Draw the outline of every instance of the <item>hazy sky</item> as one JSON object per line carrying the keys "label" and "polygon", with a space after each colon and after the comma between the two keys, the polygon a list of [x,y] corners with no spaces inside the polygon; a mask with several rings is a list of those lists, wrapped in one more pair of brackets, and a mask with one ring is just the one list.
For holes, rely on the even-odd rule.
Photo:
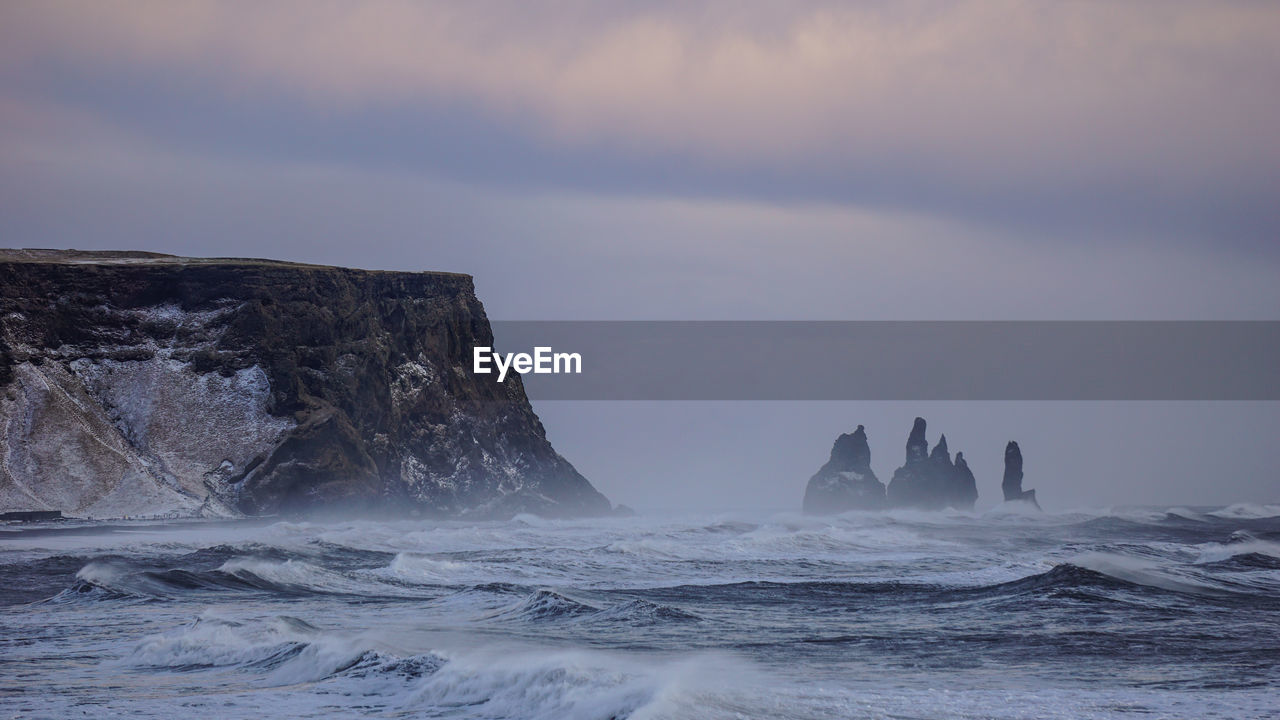
{"label": "hazy sky", "polygon": [[[0,233],[8,246],[148,249],[181,254],[259,256],[376,268],[470,272],[492,318],[515,319],[1280,319],[1280,6],[1270,2],[800,2],[434,3],[422,2],[6,2],[0,5]],[[866,423],[882,480],[897,466],[912,416],[924,413],[974,465],[984,506],[996,496],[1004,440],[1023,439],[1029,481],[1050,506],[1136,502],[1280,501],[1280,413],[1274,404],[778,403],[556,403],[537,406],[555,445],[613,499],[640,505],[798,505],[805,481],[822,463],[836,434]]]}

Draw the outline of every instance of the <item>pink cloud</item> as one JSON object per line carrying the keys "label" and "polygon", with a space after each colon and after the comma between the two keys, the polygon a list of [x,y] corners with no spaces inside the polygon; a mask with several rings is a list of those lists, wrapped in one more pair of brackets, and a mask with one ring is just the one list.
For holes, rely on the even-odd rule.
{"label": "pink cloud", "polygon": [[1280,120],[1279,10],[1274,4],[1209,2],[876,4],[805,3],[784,10],[722,2],[604,10],[592,3],[560,3],[554,13],[531,3],[317,2],[165,2],[8,3],[3,10],[1,66],[13,73],[42,60],[136,68],[164,68],[214,79],[230,93],[257,90],[303,94],[323,108],[458,99],[535,127],[552,143],[606,141],[635,149],[684,152],[722,162],[840,164],[884,161],[983,167],[1005,184],[1050,167],[1066,175],[1133,174],[1135,182],[1176,181],[1180,171],[1236,173],[1240,167],[1273,168],[1280,159],[1280,144],[1269,141]]}

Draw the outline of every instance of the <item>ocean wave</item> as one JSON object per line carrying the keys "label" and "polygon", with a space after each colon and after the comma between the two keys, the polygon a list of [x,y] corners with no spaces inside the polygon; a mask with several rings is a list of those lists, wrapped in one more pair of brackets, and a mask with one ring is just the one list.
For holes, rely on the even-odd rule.
{"label": "ocean wave", "polygon": [[1205,522],[1210,519],[1203,513],[1184,507],[1176,507],[1165,510],[1165,521],[1178,521]]}
{"label": "ocean wave", "polygon": [[1118,717],[1140,712],[1162,716],[1202,716],[1206,707],[1234,717],[1265,716],[1274,704],[1280,581],[1280,524],[1263,507],[1120,508],[1037,515],[896,514],[807,517],[797,513],[712,515],[546,523],[354,522],[243,527],[243,533],[135,530],[104,552],[98,535],[36,536],[14,549],[1,548],[5,582],[60,595],[55,604],[5,606],[15,686],[54,688],[11,700],[19,713],[71,716],[90,706],[107,716],[165,718],[199,693],[220,718],[353,716],[488,718],[788,718],[973,716]]}
{"label": "ocean wave", "polygon": [[1019,500],[1003,502],[981,513],[980,518],[984,521],[998,520],[1003,522],[1018,521],[1040,523],[1053,516],[1048,515],[1042,510],[1030,502]]}
{"label": "ocean wave", "polygon": [[1032,593],[1043,593],[1047,591],[1070,590],[1089,588],[1105,588],[1112,589],[1128,587],[1135,584],[1110,574],[1072,563],[1062,563],[1047,571],[1015,580],[979,588],[966,589],[965,594],[990,596],[995,595],[1008,597]]}
{"label": "ocean wave", "polygon": [[217,571],[259,589],[286,594],[317,594],[350,595],[371,598],[414,598],[422,596],[403,587],[382,582],[369,574],[365,576],[355,577],[296,559],[281,561],[260,559],[255,557],[238,557],[227,560]]}
{"label": "ocean wave", "polygon": [[279,587],[252,577],[243,577],[218,571],[194,571],[177,568],[146,568],[122,559],[98,559],[86,564],[75,574],[75,583],[48,600],[54,602],[97,600],[147,600],[152,601],[173,600],[194,592],[209,591],[243,591],[264,590],[279,591]]}
{"label": "ocean wave", "polygon": [[297,655],[316,634],[316,629],[303,621],[291,622],[288,618],[278,617],[262,628],[250,630],[241,622],[207,614],[174,631],[148,637],[139,643],[123,661],[130,667],[191,671],[220,667],[237,666],[275,669]]}
{"label": "ocean wave", "polygon": [[171,598],[181,591],[184,585],[191,584],[188,579],[138,568],[121,559],[105,559],[88,562],[76,574],[74,584],[50,600],[54,602],[85,600],[162,600]]}
{"label": "ocean wave", "polygon": [[692,540],[683,532],[659,532],[616,540],[601,547],[604,553],[635,557],[645,561],[662,562],[784,561],[840,561],[856,554],[907,551],[913,558],[932,551],[941,552],[957,546],[953,541],[924,535],[903,525],[884,519],[879,524],[864,526],[841,516],[819,520],[811,518],[802,524],[781,524],[741,525],[710,530],[699,528],[700,532],[717,535]]}
{"label": "ocean wave", "polygon": [[175,600],[194,593],[231,591],[267,593],[281,595],[351,595],[369,598],[418,598],[423,596],[411,589],[382,582],[368,573],[350,574],[317,566],[298,559],[276,560],[237,556],[227,560],[215,569],[193,570],[182,568],[147,567],[122,558],[96,559],[85,564],[74,576],[74,583],[51,598],[50,602],[98,600]]}
{"label": "ocean wave", "polygon": [[528,587],[514,583],[498,582],[489,582],[471,585],[455,594],[460,595],[465,595],[478,593],[495,594],[524,594],[528,592]]}
{"label": "ocean wave", "polygon": [[345,674],[365,678],[375,675],[392,675],[404,678],[416,678],[433,671],[443,664],[443,658],[430,654],[404,658],[389,654],[365,638],[325,632],[305,621],[292,616],[276,616],[264,622],[241,622],[207,612],[192,622],[173,631],[144,638],[120,663],[131,668],[177,672],[196,672],[220,668],[234,668],[257,675],[261,684],[271,686],[311,683]]}
{"label": "ocean wave", "polygon": [[639,626],[652,626],[676,623],[699,622],[702,618],[695,614],[670,606],[656,603],[641,599],[636,599],[607,607],[589,616],[586,621]]}
{"label": "ocean wave", "polygon": [[799,707],[785,707],[786,700],[760,714],[759,694],[773,694],[790,683],[735,655],[719,652],[674,655],[660,654],[625,655],[597,650],[541,650],[505,648],[485,651],[444,652],[448,660],[438,671],[422,679],[400,708],[407,715],[423,713],[431,717],[463,717],[496,720],[655,720],[662,718],[700,718],[710,720],[750,717],[817,717]]}
{"label": "ocean wave", "polygon": [[1221,581],[1215,582],[1205,577],[1171,573],[1171,567],[1151,563],[1129,556],[1110,553],[1095,553],[1082,554],[1072,559],[1071,565],[1078,566],[1105,576],[1111,580],[1143,587],[1199,596],[1222,596],[1236,594],[1236,590]]}
{"label": "ocean wave", "polygon": [[209,612],[174,630],[145,638],[116,663],[133,671],[188,673],[235,670],[252,677],[252,684],[263,688],[325,683],[325,692],[373,698],[400,713],[487,718],[584,718],[626,718],[668,696],[697,672],[697,665],[687,658],[673,664],[639,662],[608,653],[587,651],[477,650],[464,648],[401,654],[368,637],[326,631],[296,617],[278,616],[262,620],[243,621]]}
{"label": "ocean wave", "polygon": [[515,602],[483,615],[480,620],[519,621],[530,622],[565,621],[611,625],[650,626],[701,621],[699,616],[672,606],[637,598],[606,605],[602,607],[566,596],[556,591],[544,588],[536,590]]}
{"label": "ocean wave", "polygon": [[954,588],[943,591],[939,596],[957,600],[976,599],[1017,601],[1030,595],[1053,599],[1066,596],[1076,599],[1134,601],[1121,594],[1127,592],[1147,597],[1154,593],[1173,593],[1208,598],[1230,599],[1254,596],[1258,589],[1248,584],[1183,572],[1179,567],[1150,564],[1129,556],[1103,553],[1090,553],[1059,564],[1049,570],[1014,580],[978,587]]}
{"label": "ocean wave", "polygon": [[675,602],[731,604],[738,606],[757,604],[775,605],[784,602],[813,602],[836,601],[847,602],[860,597],[895,596],[895,601],[908,602],[915,596],[920,599],[946,592],[951,589],[938,585],[891,581],[810,580],[806,581],[760,581],[751,580],[719,583],[689,584],[643,590],[646,597],[663,601]]}
{"label": "ocean wave", "polygon": [[1207,543],[1195,546],[1199,556],[1195,562],[1200,564],[1219,563],[1239,556],[1250,555],[1258,555],[1280,560],[1280,543],[1258,539],[1248,532],[1236,532],[1227,543]]}
{"label": "ocean wave", "polygon": [[981,516],[974,511],[949,508],[934,510],[926,510],[907,508],[893,508],[880,513],[885,517],[901,523],[926,524],[945,524],[968,523],[978,520]]}
{"label": "ocean wave", "polygon": [[581,617],[599,612],[600,608],[570,598],[550,589],[538,589],[531,594],[510,605],[484,617],[485,620],[506,620],[539,621]]}
{"label": "ocean wave", "polygon": [[1205,514],[1224,519],[1264,519],[1280,517],[1280,505],[1270,504],[1237,503]]}
{"label": "ocean wave", "polygon": [[[676,586],[645,591],[650,597],[706,601],[747,603],[806,602],[823,603],[838,599],[846,602],[861,597],[891,596],[895,603],[924,605],[975,600],[1012,599],[1030,594],[1050,597],[1061,591],[1093,589],[1102,597],[1119,590],[1171,592],[1210,597],[1236,597],[1258,593],[1259,585],[1185,572],[1177,566],[1160,566],[1129,556],[1106,553],[1088,553],[1058,564],[1048,570],[997,582],[974,584],[961,584],[923,581],[849,580],[796,581],[790,582],[753,581]],[[1012,570],[1004,569],[997,577]]]}
{"label": "ocean wave", "polygon": [[528,527],[539,528],[554,527],[563,523],[564,521],[550,518],[546,518],[530,513],[518,513],[511,518],[511,523]]}
{"label": "ocean wave", "polygon": [[436,559],[415,553],[401,552],[396,555],[388,567],[389,571],[398,578],[415,583],[449,585],[458,584],[463,578],[472,576],[472,565],[464,562]]}
{"label": "ocean wave", "polygon": [[536,654],[522,653],[455,655],[436,672],[423,679],[405,703],[405,710],[426,710],[434,715],[448,708],[466,708],[465,716],[502,720],[597,720],[602,718],[627,719],[656,699],[671,680],[667,673],[650,665],[646,666],[620,661],[602,654],[576,651]]}
{"label": "ocean wave", "polygon": [[1120,587],[1125,583],[1098,572],[1065,563],[1047,571],[1017,578],[984,584],[959,586],[928,582],[872,580],[845,580],[784,582],[754,581],[674,587],[647,591],[652,597],[676,599],[682,597],[697,601],[731,602],[741,605],[791,603],[801,602],[819,604],[834,602],[849,603],[861,599],[877,603],[890,602],[904,606],[970,601],[977,599],[1010,598],[1028,593],[1089,586]]}

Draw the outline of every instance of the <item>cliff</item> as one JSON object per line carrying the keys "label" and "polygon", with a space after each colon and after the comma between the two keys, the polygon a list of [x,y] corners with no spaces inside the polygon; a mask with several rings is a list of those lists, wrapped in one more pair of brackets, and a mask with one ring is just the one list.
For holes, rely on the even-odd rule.
{"label": "cliff", "polygon": [[611,505],[549,443],[517,376],[503,382],[469,372],[473,345],[493,345],[492,331],[469,276],[445,273],[380,272],[259,260],[181,258],[148,253],[0,250],[0,510],[60,510],[70,515],[113,516],[170,512],[211,515],[383,511],[449,516],[572,515],[608,513]]}
{"label": "cliff", "polygon": [[859,424],[853,434],[841,434],[834,443],[829,459],[808,482],[803,502],[803,511],[812,514],[834,514],[852,510],[871,510],[883,507],[885,499],[885,487],[875,475],[870,466],[870,451],[864,427]]}

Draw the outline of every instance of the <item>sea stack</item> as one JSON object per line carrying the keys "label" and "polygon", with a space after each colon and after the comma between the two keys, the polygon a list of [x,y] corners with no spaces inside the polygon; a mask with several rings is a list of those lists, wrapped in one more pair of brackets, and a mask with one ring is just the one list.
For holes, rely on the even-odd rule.
{"label": "sea stack", "polygon": [[368,512],[458,517],[506,517],[525,512],[556,516],[607,514],[611,504],[551,446],[517,376],[503,383],[469,372],[473,346],[493,346],[493,333],[470,276],[450,273],[372,271],[261,260],[184,258],[148,253],[0,249],[0,511],[46,510],[91,517],[166,514],[215,516]]}
{"label": "sea stack", "polygon": [[873,510],[883,508],[885,500],[885,486],[876,477],[870,466],[870,451],[864,427],[860,424],[854,432],[840,435],[835,441],[828,461],[808,482],[803,503],[804,512],[811,514],[834,514],[852,510]]}
{"label": "sea stack", "polygon": [[972,509],[977,497],[976,482],[961,454],[957,454],[958,463],[952,462],[944,434],[931,453],[927,452],[926,421],[917,416],[907,442],[905,464],[896,470],[887,490],[887,504],[892,507],[908,507],[932,510],[947,508]]}
{"label": "sea stack", "polygon": [[1005,502],[1019,501],[1028,502],[1040,510],[1034,489],[1022,491],[1023,471],[1023,460],[1019,445],[1016,441],[1011,441],[1006,445],[1005,456],[1005,466],[1002,487]]}
{"label": "sea stack", "polygon": [[954,479],[952,483],[952,507],[972,509],[978,497],[975,477],[969,468],[962,452],[956,452],[954,470]]}

